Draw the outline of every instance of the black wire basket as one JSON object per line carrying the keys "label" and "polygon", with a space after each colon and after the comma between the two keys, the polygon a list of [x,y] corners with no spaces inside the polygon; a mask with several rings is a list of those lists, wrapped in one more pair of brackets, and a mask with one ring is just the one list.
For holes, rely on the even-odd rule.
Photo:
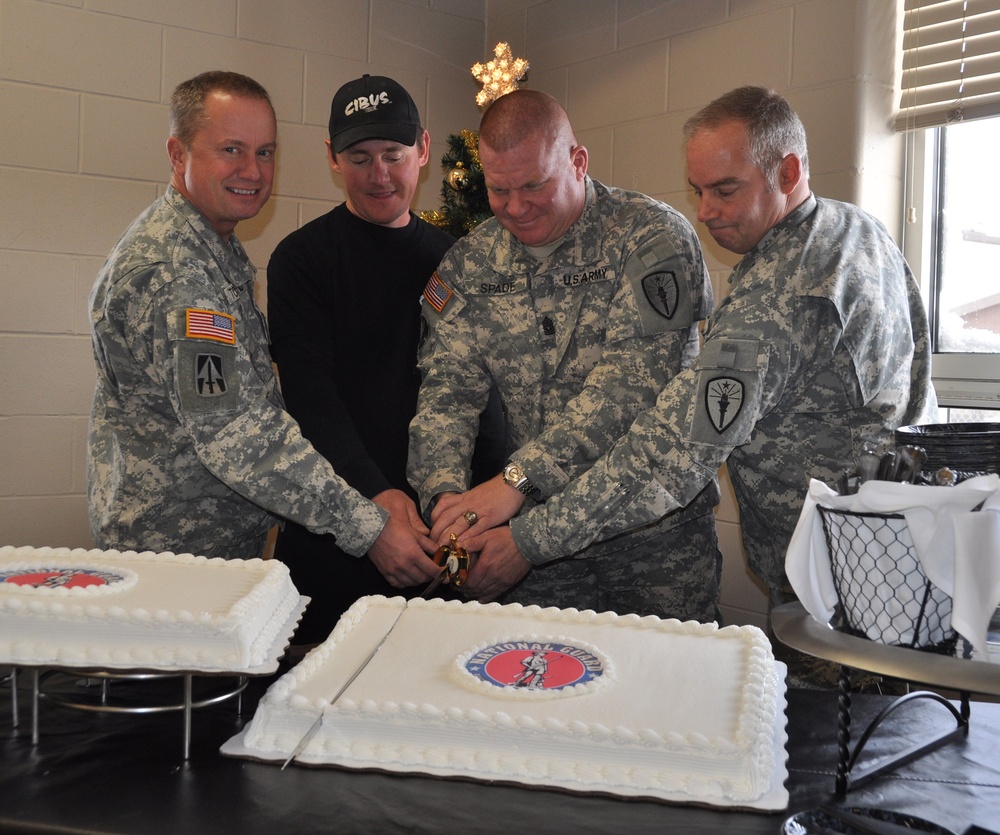
{"label": "black wire basket", "polygon": [[839,601],[839,622],[833,623],[839,629],[883,644],[928,650],[952,655],[956,653],[957,636],[951,626],[952,599],[927,578],[915,551],[905,517],[899,514],[884,514],[833,509],[819,506],[819,510],[830,555],[831,567]]}
{"label": "black wire basket", "polygon": [[896,444],[920,446],[925,452],[926,456],[922,466],[925,471],[933,471],[945,467],[955,471],[972,473],[981,472],[991,473],[1000,471],[1000,423],[955,423],[918,425],[898,427],[895,431]]}

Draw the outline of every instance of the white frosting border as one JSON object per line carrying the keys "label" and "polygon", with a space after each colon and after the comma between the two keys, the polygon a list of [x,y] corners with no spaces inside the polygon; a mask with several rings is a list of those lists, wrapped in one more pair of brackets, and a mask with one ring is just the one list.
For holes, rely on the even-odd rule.
{"label": "white frosting border", "polygon": [[[581,784],[572,773],[564,780],[527,774],[497,778],[468,767],[463,768],[407,763],[359,764],[321,754],[310,753],[308,748],[295,761],[313,767],[330,767],[364,771],[382,771],[407,775],[433,775],[445,778],[471,779],[497,785],[512,784],[534,787],[556,787],[581,796],[614,795],[636,800],[675,803],[697,803],[719,809],[754,809],[766,812],[778,812],[788,808],[789,792],[786,783],[788,779],[787,731],[786,666],[779,662],[773,662],[778,702],[771,733],[774,748],[775,764],[770,786],[757,799],[741,801],[710,795],[695,798],[687,791],[651,786],[589,786]],[[249,742],[249,724],[220,746],[220,753],[225,756],[277,764],[284,763],[293,746],[301,737],[301,732],[284,747],[274,748]]]}
{"label": "white frosting border", "polygon": [[[0,567],[3,559],[21,555],[29,558],[8,565],[25,563],[72,568],[83,566],[98,568],[112,562],[114,571],[122,571],[121,563],[169,563],[185,565],[225,565],[229,571],[259,571],[262,565],[265,570],[257,583],[225,612],[164,611],[110,605],[99,610],[92,595],[77,595],[67,588],[68,595],[43,595],[16,593],[0,594],[0,615],[32,621],[57,620],[84,623],[101,622],[126,634],[135,633],[138,643],[108,650],[94,645],[67,651],[52,639],[40,640],[28,633],[0,637],[0,656],[23,663],[44,662],[72,666],[91,665],[112,668],[131,668],[228,670],[254,667],[264,662],[281,629],[301,600],[290,578],[288,567],[277,560],[211,558],[186,554],[44,547],[4,546],[0,548]],[[231,636],[225,656],[179,645],[176,650],[148,650],[141,645],[141,635],[152,629],[163,636],[175,632],[179,639],[189,636]],[[237,652],[237,634],[247,631],[248,625],[260,621],[260,612],[266,609],[270,612],[243,652]]]}
{"label": "white frosting border", "polygon": [[[260,582],[243,598],[235,602],[227,613],[202,612],[198,614],[182,609],[172,613],[162,611],[150,612],[143,608],[125,609],[121,607],[109,607],[105,617],[124,623],[131,621],[146,623],[153,619],[165,623],[173,621],[179,624],[220,625],[231,623],[238,624],[247,620],[272,596],[276,584],[284,585],[288,570],[283,563],[274,560],[209,558],[187,554],[102,550],[97,549],[39,548],[20,548],[13,546],[0,547],[0,560],[20,551],[32,551],[31,565],[45,563],[48,568],[59,560],[68,568],[84,567],[100,569],[102,562],[158,562],[197,565],[202,564],[226,564],[228,570],[256,570],[262,565],[268,567]],[[21,595],[16,593],[0,596],[0,611],[27,612],[44,616],[47,612],[72,617],[87,617],[90,613],[85,604],[75,605],[72,599],[65,601],[36,599],[24,601],[17,598],[36,595]],[[75,590],[66,589],[67,594],[55,597],[76,597]],[[286,606],[286,616],[292,607]]]}

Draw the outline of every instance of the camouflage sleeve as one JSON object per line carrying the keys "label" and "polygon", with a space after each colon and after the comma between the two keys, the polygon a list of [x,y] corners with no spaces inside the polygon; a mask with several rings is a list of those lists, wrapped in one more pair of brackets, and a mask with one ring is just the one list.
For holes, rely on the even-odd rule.
{"label": "camouflage sleeve", "polygon": [[786,334],[777,329],[743,327],[748,310],[730,316],[734,329],[721,319],[693,365],[673,379],[661,393],[653,407],[641,413],[624,436],[591,469],[569,484],[560,494],[510,522],[517,547],[531,563],[541,564],[579,551],[598,539],[653,521],[688,503],[714,476],[733,448],[749,439],[758,420],[779,401],[794,364],[793,349]]}
{"label": "camouflage sleeve", "polygon": [[[452,249],[445,257],[425,292],[421,309],[425,331],[418,353],[418,364],[422,377],[416,414],[411,422],[407,473],[410,483],[417,492],[425,513],[431,508],[434,497],[443,492],[462,492],[469,488],[471,481],[470,465],[479,424],[479,416],[487,404],[491,380],[483,359],[475,327],[461,315],[466,301],[457,290],[452,289],[457,283],[453,277],[460,267]],[[449,294],[444,317],[435,308],[435,286]]]}
{"label": "camouflage sleeve", "polygon": [[[558,492],[574,477],[585,471],[621,437],[641,410],[649,408],[669,381],[696,358],[699,346],[698,320],[705,318],[713,308],[711,284],[696,235],[685,219],[674,213],[657,211],[653,217],[643,216],[632,233],[626,235],[618,289],[608,309],[605,330],[598,336],[600,359],[588,375],[579,394],[568,401],[561,419],[511,456],[521,465],[544,497]],[[576,338],[585,340],[586,334],[578,332]]]}
{"label": "camouflage sleeve", "polygon": [[190,430],[199,440],[199,456],[207,469],[237,492],[276,515],[295,521],[317,532],[335,535],[339,548],[354,556],[363,556],[375,542],[388,517],[386,512],[347,485],[301,434],[296,423],[284,412],[261,398],[247,404],[246,410],[217,430],[204,431],[200,421],[195,421]]}
{"label": "camouflage sleeve", "polygon": [[[256,323],[234,339],[207,339],[190,334],[189,311],[195,309],[223,312],[231,309],[209,279],[197,276],[174,277],[155,298],[153,315],[144,318],[153,325],[147,340],[150,374],[161,382],[181,426],[191,439],[193,452],[207,470],[237,493],[278,516],[293,520],[317,532],[334,534],[341,549],[358,557],[366,553],[383,528],[387,517],[384,511],[348,486],[302,435],[296,422],[282,409],[261,330]],[[212,374],[217,396],[201,396],[206,369]]]}

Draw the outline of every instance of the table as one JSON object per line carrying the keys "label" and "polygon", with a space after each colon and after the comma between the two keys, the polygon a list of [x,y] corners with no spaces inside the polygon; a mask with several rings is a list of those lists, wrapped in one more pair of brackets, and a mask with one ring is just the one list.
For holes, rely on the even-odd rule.
{"label": "table", "polygon": [[[790,814],[820,805],[831,798],[837,759],[837,694],[833,691],[790,690],[788,697],[790,810],[771,815],[577,795],[503,785],[292,766],[282,772],[279,766],[222,757],[218,747],[242,728],[270,680],[254,678],[243,695],[244,715],[238,716],[232,703],[209,706],[195,713],[190,756],[185,762],[177,746],[177,715],[130,716],[86,713],[43,702],[39,743],[32,745],[28,728],[11,729],[9,693],[0,688],[0,830],[121,833],[179,833],[260,832],[499,833],[524,830],[534,833],[683,833],[687,835],[774,835]],[[997,829],[1000,801],[1000,704],[975,702],[969,735],[851,793],[851,805],[876,806],[923,817],[962,833],[972,824]],[[937,705],[915,705],[913,710],[889,718],[885,733],[871,741],[868,754],[876,759],[894,750],[900,736],[918,736],[941,721]],[[873,717],[892,699],[858,694],[853,707],[859,722]],[[126,682],[117,698],[128,698]]]}
{"label": "table", "polygon": [[775,607],[771,613],[772,628],[779,640],[795,649],[839,664],[917,683],[979,694],[1000,695],[1000,664],[956,658],[938,654],[890,646],[841,632],[819,622],[812,617],[801,603],[794,602]]}
{"label": "table", "polygon": [[[775,608],[771,614],[772,627],[777,638],[791,648],[841,664],[841,679],[838,691],[838,759],[835,782],[835,794],[842,799],[850,789],[967,735],[971,718],[970,697],[971,693],[1000,695],[1000,664],[955,657],[883,644],[837,630],[814,619],[801,603],[794,602]],[[894,701],[870,722],[851,751],[852,699],[850,688],[850,668],[870,671],[911,682],[957,690],[961,695],[961,708],[956,708],[935,691],[916,691]],[[954,726],[948,726],[947,715],[942,716],[943,724],[930,728],[923,738],[875,763],[856,769],[866,746],[891,712],[902,709],[920,699],[936,702],[950,711],[955,720]]]}

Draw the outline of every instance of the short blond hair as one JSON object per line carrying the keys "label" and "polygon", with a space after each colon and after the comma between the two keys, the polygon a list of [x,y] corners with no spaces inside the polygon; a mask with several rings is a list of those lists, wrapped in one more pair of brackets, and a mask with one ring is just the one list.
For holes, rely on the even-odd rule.
{"label": "short blond hair", "polygon": [[195,135],[203,126],[206,99],[214,92],[222,92],[245,98],[266,101],[274,115],[274,109],[269,95],[264,87],[250,77],[232,71],[208,71],[177,85],[171,96],[170,119],[170,134],[178,139],[185,147],[189,147]]}

